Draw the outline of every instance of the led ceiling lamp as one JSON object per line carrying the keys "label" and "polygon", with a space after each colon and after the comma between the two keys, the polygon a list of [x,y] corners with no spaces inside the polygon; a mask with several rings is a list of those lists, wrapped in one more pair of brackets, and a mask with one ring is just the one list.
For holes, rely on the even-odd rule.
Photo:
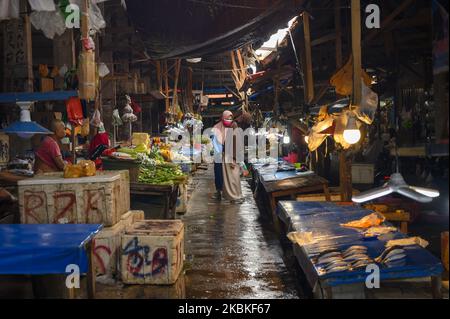
{"label": "led ceiling lamp", "polygon": [[390,176],[390,180],[382,187],[371,190],[352,197],[353,202],[358,203],[363,203],[387,196],[391,194],[396,193],[421,203],[428,203],[432,202],[434,198],[440,197],[440,193],[438,190],[419,187],[413,186],[408,185],[403,177],[400,173],[399,168],[399,162],[398,149],[396,145],[396,154],[397,172]]}
{"label": "led ceiling lamp", "polygon": [[35,122],[31,121],[31,115],[30,110],[33,102],[17,102],[17,104],[21,110],[20,117],[20,121],[15,122],[2,131],[3,133],[10,134],[14,134],[20,137],[25,139],[29,139],[35,135],[50,135],[53,133]]}
{"label": "led ceiling lamp", "polygon": [[345,142],[351,145],[357,144],[361,139],[361,132],[357,125],[356,119],[357,118],[353,115],[349,117],[347,126],[345,130],[344,131],[343,135]]}

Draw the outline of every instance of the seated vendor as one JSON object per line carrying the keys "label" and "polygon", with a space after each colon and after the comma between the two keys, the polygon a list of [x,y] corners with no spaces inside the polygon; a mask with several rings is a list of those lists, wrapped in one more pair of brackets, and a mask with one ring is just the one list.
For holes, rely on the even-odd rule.
{"label": "seated vendor", "polygon": [[35,154],[36,155],[35,172],[37,174],[56,172],[64,171],[65,165],[66,165],[63,159],[60,147],[58,142],[66,136],[65,127],[64,123],[59,120],[54,120],[51,125],[51,130],[53,133],[52,135],[44,137],[39,148],[38,149]]}
{"label": "seated vendor", "polygon": [[106,131],[103,123],[100,123],[100,125],[97,130],[97,133],[93,138],[89,146],[89,157],[91,157],[98,147],[102,145],[109,149],[111,142],[110,141],[108,133]]}

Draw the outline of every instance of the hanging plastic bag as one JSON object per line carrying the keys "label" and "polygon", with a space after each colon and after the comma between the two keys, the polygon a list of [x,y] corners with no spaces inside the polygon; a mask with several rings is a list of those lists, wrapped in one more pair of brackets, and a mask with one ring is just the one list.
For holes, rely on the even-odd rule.
{"label": "hanging plastic bag", "polygon": [[118,108],[117,110],[116,108],[113,112],[113,117],[112,115],[113,119],[113,126],[122,126],[123,124],[123,122],[120,116]]}
{"label": "hanging plastic bag", "polygon": [[376,113],[378,108],[379,99],[378,95],[367,86],[363,82],[362,87],[362,99],[360,108],[355,111],[357,118],[368,125],[372,124],[375,118]]}
{"label": "hanging plastic bag", "polygon": [[83,125],[83,119],[84,121],[82,107],[80,99],[75,97],[73,97],[66,101],[66,107],[68,118],[69,121],[76,126],[80,126]]}
{"label": "hanging plastic bag", "polygon": [[89,136],[90,132],[90,123],[89,119],[84,119],[80,134],[82,137],[86,137]]}
{"label": "hanging plastic bag", "polygon": [[33,11],[55,11],[56,9],[55,5],[53,0],[28,0],[29,3]]}
{"label": "hanging plastic bag", "polygon": [[100,111],[97,109],[96,109],[91,119],[91,125],[96,128],[99,128],[102,122],[101,117]]}
{"label": "hanging plastic bag", "polygon": [[97,4],[93,3],[90,4],[88,15],[89,13],[89,18],[91,33],[94,34],[98,32],[102,29],[106,27],[106,23],[104,19],[100,9]]}
{"label": "hanging plastic bag", "polygon": [[52,39],[57,35],[61,35],[65,32],[66,28],[65,21],[63,16],[60,11],[55,11],[51,12],[45,11],[36,11],[30,14],[30,20],[33,25],[37,30],[41,30],[47,38]]}
{"label": "hanging plastic bag", "polygon": [[2,20],[17,19],[19,18],[19,0],[0,0],[0,21]]}
{"label": "hanging plastic bag", "polygon": [[[353,57],[351,56],[346,65],[335,73],[330,80],[331,85],[335,87],[337,94],[344,96],[348,96],[352,95],[353,91]],[[371,86],[371,79],[369,75],[364,71],[362,71],[362,77],[363,81],[367,86]]]}
{"label": "hanging plastic bag", "polygon": [[131,106],[133,110],[134,114],[138,114],[142,112],[142,110],[141,106],[132,99],[131,100]]}

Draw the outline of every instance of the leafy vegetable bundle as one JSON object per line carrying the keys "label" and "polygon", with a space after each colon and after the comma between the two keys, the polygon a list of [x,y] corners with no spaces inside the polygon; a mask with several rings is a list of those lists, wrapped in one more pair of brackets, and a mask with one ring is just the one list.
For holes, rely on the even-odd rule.
{"label": "leafy vegetable bundle", "polygon": [[141,183],[149,184],[154,185],[173,185],[177,182],[184,181],[186,177],[181,170],[179,166],[175,165],[150,165],[146,166],[141,166],[140,170],[139,181]]}

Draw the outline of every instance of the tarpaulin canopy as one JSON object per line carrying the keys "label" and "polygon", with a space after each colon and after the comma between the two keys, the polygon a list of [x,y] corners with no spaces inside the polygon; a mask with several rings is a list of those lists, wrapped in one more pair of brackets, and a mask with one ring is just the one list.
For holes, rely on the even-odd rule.
{"label": "tarpaulin canopy", "polygon": [[187,58],[202,57],[236,49],[246,44],[266,40],[273,31],[280,27],[285,27],[290,19],[301,13],[301,5],[304,0],[284,0],[280,1],[260,0],[248,0],[208,1],[195,0],[171,1],[149,0],[126,0],[127,11],[137,31],[144,43],[149,56],[154,59]]}
{"label": "tarpaulin canopy", "polygon": [[65,274],[67,265],[77,265],[80,269],[80,273],[87,273],[88,267],[88,261],[85,249],[85,245],[102,229],[102,225],[0,225],[0,275],[42,275]]}

